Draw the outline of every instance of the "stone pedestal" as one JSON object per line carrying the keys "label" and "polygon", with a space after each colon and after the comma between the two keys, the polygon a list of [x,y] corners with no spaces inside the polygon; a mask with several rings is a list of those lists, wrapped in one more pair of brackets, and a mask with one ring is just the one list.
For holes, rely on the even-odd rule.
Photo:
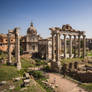
{"label": "stone pedestal", "polygon": [[61,72],[61,64],[59,60],[58,62],[52,61],[51,64],[51,70],[54,72]]}

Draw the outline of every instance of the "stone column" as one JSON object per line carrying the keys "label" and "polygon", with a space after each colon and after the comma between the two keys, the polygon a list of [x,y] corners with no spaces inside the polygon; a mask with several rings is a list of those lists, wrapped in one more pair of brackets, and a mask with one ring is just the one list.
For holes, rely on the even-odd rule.
{"label": "stone column", "polygon": [[58,62],[60,58],[60,34],[58,33],[56,33],[56,62]]}
{"label": "stone column", "polygon": [[52,61],[55,61],[55,34],[52,33]]}
{"label": "stone column", "polygon": [[16,46],[15,44],[16,48],[16,56],[17,68],[19,71],[21,68],[20,55],[20,42],[19,29],[17,28],[15,28],[15,38]]}
{"label": "stone column", "polygon": [[76,36],[74,34],[74,58],[76,58]]}
{"label": "stone column", "polygon": [[10,40],[11,36],[11,34],[8,30],[8,64],[11,64],[12,60],[11,62],[11,38]]}
{"label": "stone column", "polygon": [[70,39],[70,46],[69,57],[72,58],[72,37],[73,36],[69,35]]}
{"label": "stone column", "polygon": [[83,35],[83,58],[85,58],[86,52],[86,42],[85,37],[87,36]]}
{"label": "stone column", "polygon": [[80,57],[80,35],[78,35],[78,57]]}
{"label": "stone column", "polygon": [[61,46],[62,44],[61,37],[60,40],[60,46],[59,44],[60,48],[60,56],[62,53]]}
{"label": "stone column", "polygon": [[28,53],[29,49],[29,43],[28,36],[27,34],[26,41],[26,50]]}
{"label": "stone column", "polygon": [[66,47],[66,34],[64,34],[64,58],[66,58],[66,50],[67,52]]}

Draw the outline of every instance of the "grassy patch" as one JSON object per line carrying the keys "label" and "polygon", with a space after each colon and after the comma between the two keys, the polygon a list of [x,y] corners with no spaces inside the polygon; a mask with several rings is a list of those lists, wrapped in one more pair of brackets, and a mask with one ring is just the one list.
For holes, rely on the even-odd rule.
{"label": "grassy patch", "polygon": [[20,75],[17,70],[16,67],[3,65],[0,65],[0,81],[8,80],[12,80],[11,79],[16,77]]}
{"label": "grassy patch", "polygon": [[89,91],[92,91],[92,83],[87,83],[85,84],[81,84],[80,86],[85,89]]}
{"label": "grassy patch", "polygon": [[83,61],[83,58],[71,58],[73,59],[67,58],[69,59],[63,59],[61,60],[61,64],[65,64],[63,63],[69,64],[67,63],[78,61],[79,63],[82,59]]}
{"label": "grassy patch", "polygon": [[47,91],[45,92],[54,92],[52,88],[46,86],[42,81],[45,81],[46,79],[47,78],[42,78],[36,81]]}
{"label": "grassy patch", "polygon": [[30,62],[32,61],[30,60],[28,60],[24,58],[21,58],[22,68],[26,68],[36,66]]}
{"label": "grassy patch", "polygon": [[[42,71],[30,71],[30,74],[33,75],[36,80],[42,87],[42,88],[46,90],[46,92],[53,92],[53,89],[49,87],[48,87],[41,81],[46,81],[47,77],[46,79]],[[38,92],[38,91],[37,90],[37,92]]]}
{"label": "grassy patch", "polygon": [[43,78],[44,76],[42,71],[31,71],[28,73],[34,77],[34,78],[39,79]]}
{"label": "grassy patch", "polygon": [[7,56],[7,53],[3,52],[1,53],[0,54],[0,59],[2,59],[3,57],[3,59],[7,58],[8,54]]}
{"label": "grassy patch", "polygon": [[88,51],[87,54],[87,56],[92,56],[92,51]]}
{"label": "grassy patch", "polygon": [[45,60],[35,59],[36,63],[36,66],[45,65],[47,64]]}

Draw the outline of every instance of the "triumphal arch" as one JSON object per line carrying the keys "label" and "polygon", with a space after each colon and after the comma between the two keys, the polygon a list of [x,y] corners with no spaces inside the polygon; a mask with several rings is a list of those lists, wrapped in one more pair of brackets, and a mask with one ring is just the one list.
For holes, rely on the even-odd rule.
{"label": "triumphal arch", "polygon": [[[81,38],[83,42],[82,49],[83,47],[82,54],[83,59],[84,58],[86,54],[86,43],[85,39],[86,35],[85,37],[85,32],[83,31],[76,30],[72,28],[69,24],[65,24],[67,25],[63,25],[61,29],[60,27],[48,28],[51,30],[52,40],[52,59],[51,66],[52,70],[55,70],[56,72],[60,71],[61,66],[60,61],[61,58],[60,58],[62,46],[61,47],[61,42],[60,38],[62,34],[64,37],[64,58],[66,58],[67,52],[66,51],[67,47],[66,49],[67,45],[66,47],[67,40],[66,37],[69,36],[69,58],[72,58],[72,54],[74,54],[73,58],[74,57],[80,57],[81,49],[80,51],[81,40]],[[74,45],[75,43],[74,47],[75,45],[74,49],[74,53],[72,53],[72,36],[74,39]],[[78,48],[76,48],[76,44],[78,41]],[[78,53],[75,52],[78,50]]]}

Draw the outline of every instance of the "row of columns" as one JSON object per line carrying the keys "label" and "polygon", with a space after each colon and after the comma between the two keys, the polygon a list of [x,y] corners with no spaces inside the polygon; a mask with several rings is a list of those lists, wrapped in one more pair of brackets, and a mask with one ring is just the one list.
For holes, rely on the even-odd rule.
{"label": "row of columns", "polygon": [[[60,48],[61,48],[61,44],[60,44],[60,34],[59,33],[56,33],[54,34],[54,33],[52,33],[52,59],[54,61],[56,60],[56,61],[59,61],[59,57],[60,57]],[[70,39],[70,45],[69,45],[69,57],[72,58],[72,35],[69,35],[69,39]],[[85,56],[86,55],[86,41],[85,41],[85,38],[87,36],[83,35],[83,59]],[[66,34],[64,34],[64,58],[66,58],[66,53],[67,53],[66,47],[68,47],[66,46],[66,41],[67,39],[66,39]],[[76,35],[74,35],[74,57],[76,57],[76,51],[77,51],[77,48],[76,48],[76,42],[77,40],[76,40]],[[81,42],[80,42],[80,35],[78,36],[78,57],[80,57],[80,44]],[[56,52],[55,52],[55,47],[56,47]],[[57,53],[55,54],[55,53]],[[56,45],[56,46],[55,45]],[[55,57],[56,56],[56,57]]]}
{"label": "row of columns", "polygon": [[21,68],[20,55],[20,41],[19,30],[20,29],[16,28],[12,31],[8,31],[8,64],[11,64],[12,63],[11,56],[11,35],[14,34],[15,36],[15,55],[17,67],[18,70],[22,69]]}
{"label": "row of columns", "polygon": [[[58,62],[60,58],[60,52],[61,44],[60,37],[60,33],[56,33],[56,35],[52,33],[52,60],[55,61],[55,59],[57,63]],[[55,50],[55,46],[56,48],[56,53]]]}
{"label": "row of columns", "polygon": [[[70,42],[69,49],[69,57],[72,58],[72,35],[69,35]],[[86,46],[85,37],[87,36],[83,35],[83,59],[85,57],[86,53]],[[74,34],[74,59],[76,56],[76,48],[77,50],[76,45],[76,36]],[[66,35],[64,35],[64,58],[66,58]],[[78,37],[78,57],[80,57],[80,42],[81,44],[80,39],[80,34]]]}

